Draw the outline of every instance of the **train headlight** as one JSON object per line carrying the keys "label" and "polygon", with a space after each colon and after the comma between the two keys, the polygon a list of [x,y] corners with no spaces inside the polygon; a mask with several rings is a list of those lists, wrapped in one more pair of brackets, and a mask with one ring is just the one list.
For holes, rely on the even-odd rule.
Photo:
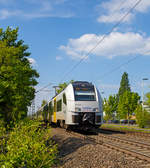
{"label": "train headlight", "polygon": [[77,112],[81,112],[81,108],[76,107],[75,110]]}
{"label": "train headlight", "polygon": [[94,113],[95,112],[98,112],[100,110],[97,108],[93,108]]}

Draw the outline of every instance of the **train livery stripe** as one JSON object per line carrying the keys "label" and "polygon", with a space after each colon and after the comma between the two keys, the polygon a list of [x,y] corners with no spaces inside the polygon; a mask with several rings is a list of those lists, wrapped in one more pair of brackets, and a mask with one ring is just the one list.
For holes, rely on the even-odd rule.
{"label": "train livery stripe", "polygon": [[58,122],[56,120],[56,98],[54,98],[54,113],[53,122],[56,122],[54,123]]}

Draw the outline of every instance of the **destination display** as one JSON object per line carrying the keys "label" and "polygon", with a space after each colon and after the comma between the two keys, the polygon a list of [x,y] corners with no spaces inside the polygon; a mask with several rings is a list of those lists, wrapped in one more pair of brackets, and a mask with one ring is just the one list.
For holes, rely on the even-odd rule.
{"label": "destination display", "polygon": [[81,86],[79,87],[74,87],[74,90],[77,91],[94,91],[94,87],[92,86],[88,87],[90,86],[86,87],[83,87]]}

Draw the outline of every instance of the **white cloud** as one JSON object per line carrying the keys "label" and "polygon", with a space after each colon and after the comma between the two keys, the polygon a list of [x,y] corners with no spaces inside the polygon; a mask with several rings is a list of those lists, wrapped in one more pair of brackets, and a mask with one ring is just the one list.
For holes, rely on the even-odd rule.
{"label": "white cloud", "polygon": [[63,59],[62,56],[56,56],[56,60],[59,61]]}
{"label": "white cloud", "polygon": [[[122,18],[124,17],[125,13],[121,12],[115,12],[115,13],[108,15],[110,16],[106,15],[103,15],[98,18],[97,21],[100,22],[108,23],[119,22],[121,19]],[[133,14],[130,13],[123,21],[124,22],[128,22],[133,18]]]}
{"label": "white cloud", "polygon": [[21,11],[18,10],[12,11],[6,9],[2,9],[1,11],[0,9],[0,19],[6,19],[13,16],[17,16],[21,14]]}
{"label": "white cloud", "polygon": [[[126,56],[130,55],[130,56],[138,54],[143,55],[149,55],[150,47],[150,37],[147,37],[143,34],[131,32],[123,33],[117,32],[113,32],[105,38],[103,42],[96,47],[92,52],[91,54],[98,56],[105,57],[110,59],[119,56]],[[76,39],[69,39],[69,41],[67,45],[65,46],[63,45],[59,47],[59,49],[65,51],[65,53],[73,59],[80,59],[83,57],[83,53],[86,55],[89,51],[95,47],[98,43],[105,35],[87,34],[86,34]]]}
{"label": "white cloud", "polygon": [[[104,9],[104,13],[99,16],[97,20],[99,21],[97,22],[102,22],[107,23],[118,22],[135,4],[139,1],[137,0],[112,0],[105,2],[100,5],[99,6],[98,8],[99,10]],[[130,13],[123,21],[124,22],[128,22],[132,20],[136,14],[138,12],[142,13],[146,13],[150,8],[150,1],[148,0],[142,0],[134,10],[135,12]]]}
{"label": "white cloud", "polygon": [[[13,17],[15,16],[28,19],[41,18],[54,17],[69,18],[74,16],[74,15],[70,10],[66,10],[63,8],[61,8],[61,4],[62,5],[67,1],[65,0],[58,0],[54,1],[44,0],[24,0],[21,2],[20,2],[16,0],[0,0],[0,5],[1,3],[0,10],[0,19],[8,19],[9,17]],[[23,7],[24,6],[26,7]],[[60,10],[61,9],[63,10]]]}
{"label": "white cloud", "polygon": [[62,4],[66,2],[67,1],[69,0],[54,0],[54,3],[57,4]]}
{"label": "white cloud", "polygon": [[108,89],[112,89],[116,90],[119,89],[119,85],[113,84],[100,84],[100,86],[99,87],[103,90]]}
{"label": "white cloud", "polygon": [[41,18],[52,17],[52,15],[51,14],[37,13],[25,13],[21,16],[27,19]]}
{"label": "white cloud", "polygon": [[23,17],[27,19],[43,18],[54,17],[65,18],[69,18],[73,16],[72,14],[61,14],[63,15],[48,13],[42,13],[34,12],[32,13],[25,13],[21,15]]}
{"label": "white cloud", "polygon": [[37,66],[37,64],[35,60],[36,59],[30,58],[28,58],[28,59],[31,65],[32,63],[33,66]]}

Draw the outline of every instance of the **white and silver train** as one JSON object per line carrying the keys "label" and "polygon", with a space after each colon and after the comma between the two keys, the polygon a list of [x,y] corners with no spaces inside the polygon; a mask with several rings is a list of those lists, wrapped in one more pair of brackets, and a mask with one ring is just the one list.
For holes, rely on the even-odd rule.
{"label": "white and silver train", "polygon": [[103,121],[103,116],[102,99],[98,90],[93,84],[88,82],[82,81],[77,81],[72,83],[71,83],[60,93],[55,96],[44,106],[40,108],[40,112],[46,111],[48,115],[49,121],[67,129],[68,127],[73,128],[85,129],[86,130],[93,128],[97,128],[100,127]]}

